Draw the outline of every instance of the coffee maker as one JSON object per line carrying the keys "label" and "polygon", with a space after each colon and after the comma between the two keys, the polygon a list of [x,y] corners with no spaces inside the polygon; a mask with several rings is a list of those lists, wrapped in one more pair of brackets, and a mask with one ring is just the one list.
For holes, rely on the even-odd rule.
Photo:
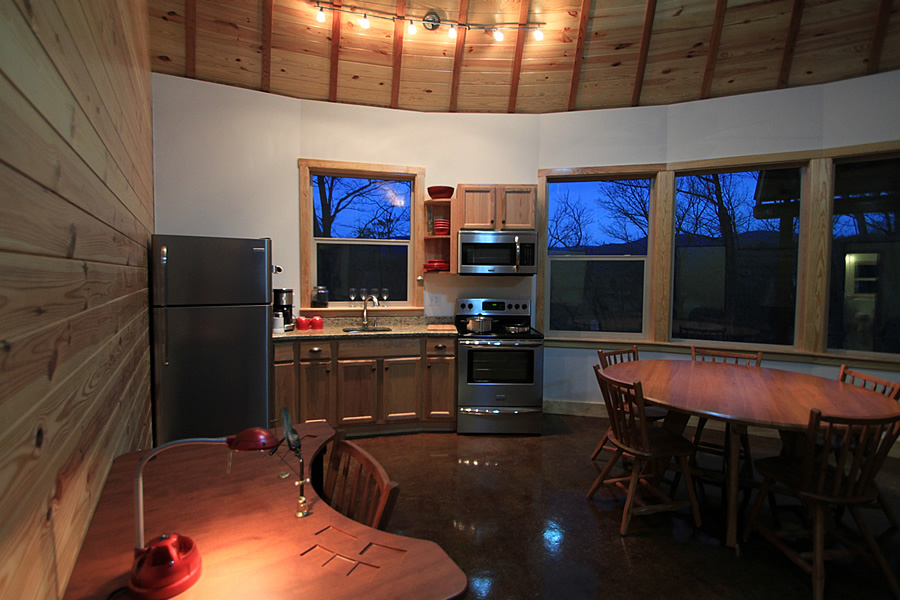
{"label": "coffee maker", "polygon": [[284,320],[284,331],[290,331],[294,329],[293,310],[292,306],[293,298],[293,289],[273,289],[273,313],[282,313]]}

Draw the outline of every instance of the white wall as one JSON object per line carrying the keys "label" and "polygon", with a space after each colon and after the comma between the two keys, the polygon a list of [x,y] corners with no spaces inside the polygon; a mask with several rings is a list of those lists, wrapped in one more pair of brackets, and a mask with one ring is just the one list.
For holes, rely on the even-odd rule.
{"label": "white wall", "polygon": [[[837,83],[655,107],[643,107],[537,115],[423,113],[302,100],[154,73],[153,86],[156,232],[273,238],[274,260],[286,270],[275,279],[275,286],[299,289],[298,158],[420,166],[426,168],[426,185],[456,185],[462,183],[536,183],[538,169],[660,163],[830,148],[900,139],[900,117],[891,100],[900,90],[900,70]],[[455,298],[470,296],[534,297],[534,278],[481,278],[443,274],[426,279],[426,315],[453,315]],[[548,349],[545,354],[545,398],[550,402],[594,400],[596,385],[590,367],[597,356],[591,351]],[[795,364],[784,368],[806,369]]]}

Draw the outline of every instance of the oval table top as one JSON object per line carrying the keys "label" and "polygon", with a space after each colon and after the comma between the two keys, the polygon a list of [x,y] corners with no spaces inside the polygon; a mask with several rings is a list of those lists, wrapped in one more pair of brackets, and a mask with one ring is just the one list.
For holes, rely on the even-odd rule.
{"label": "oval table top", "polygon": [[603,372],[612,378],[629,383],[640,380],[646,401],[689,414],[748,425],[796,431],[807,429],[811,408],[818,408],[825,414],[857,418],[885,417],[900,414],[900,402],[851,384],[808,374],[769,368],[685,360],[639,360],[610,366]]}

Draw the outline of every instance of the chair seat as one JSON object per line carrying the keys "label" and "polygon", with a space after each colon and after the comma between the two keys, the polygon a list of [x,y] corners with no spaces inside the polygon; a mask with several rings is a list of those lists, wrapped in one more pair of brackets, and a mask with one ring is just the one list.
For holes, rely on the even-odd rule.
{"label": "chair seat", "polygon": [[609,435],[609,441],[629,454],[651,458],[666,456],[691,456],[694,452],[694,446],[689,440],[680,435],[659,427],[647,427],[647,434],[650,452],[640,452],[618,441],[610,430]]}
{"label": "chair seat", "polygon": [[[874,501],[878,494],[877,486],[870,485],[863,493],[852,496],[846,495],[846,490],[841,490],[840,496],[836,498],[831,495],[824,495],[805,490],[800,487],[804,474],[804,466],[802,458],[793,456],[774,456],[756,460],[755,464],[757,472],[765,478],[770,478],[776,482],[791,488],[792,492],[801,498],[818,499],[826,499],[833,504],[857,504]],[[829,466],[826,471],[824,489],[832,490],[834,483],[834,469]]]}

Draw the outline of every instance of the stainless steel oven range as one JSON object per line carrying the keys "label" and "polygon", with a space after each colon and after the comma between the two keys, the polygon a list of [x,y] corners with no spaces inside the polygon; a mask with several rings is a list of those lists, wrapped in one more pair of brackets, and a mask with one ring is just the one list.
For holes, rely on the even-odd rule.
{"label": "stainless steel oven range", "polygon": [[541,434],[543,368],[543,335],[531,327],[531,301],[524,299],[475,299],[457,299],[455,323],[458,331],[458,433],[480,434]]}

